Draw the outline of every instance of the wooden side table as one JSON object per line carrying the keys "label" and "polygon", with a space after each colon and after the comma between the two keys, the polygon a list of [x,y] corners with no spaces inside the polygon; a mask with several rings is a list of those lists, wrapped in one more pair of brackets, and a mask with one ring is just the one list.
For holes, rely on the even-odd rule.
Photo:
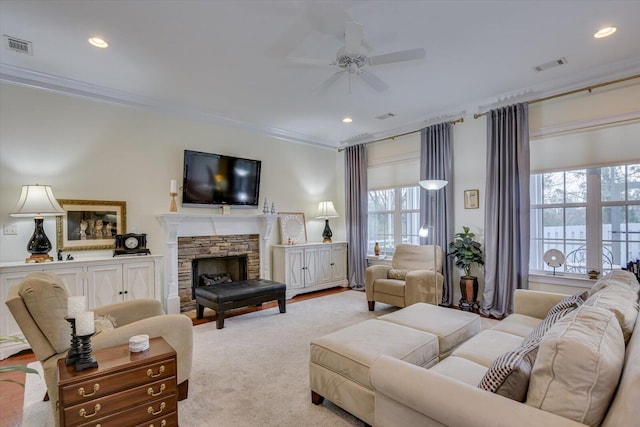
{"label": "wooden side table", "polygon": [[92,354],[99,364],[98,368],[77,372],[74,366],[66,366],[63,358],[58,363],[59,412],[61,426],[90,426],[113,427],[145,425],[169,427],[178,425],[177,391],[177,369],[176,352],[163,338],[151,338],[149,349],[143,352],[131,353],[127,344],[96,351]]}

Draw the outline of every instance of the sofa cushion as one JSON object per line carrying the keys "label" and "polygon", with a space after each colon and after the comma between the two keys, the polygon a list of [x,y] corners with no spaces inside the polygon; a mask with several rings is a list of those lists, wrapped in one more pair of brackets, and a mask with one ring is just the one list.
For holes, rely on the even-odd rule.
{"label": "sofa cushion", "polygon": [[526,338],[531,332],[541,321],[541,319],[526,315],[514,313],[500,321],[490,329],[497,331],[500,331]]}
{"label": "sofa cushion", "polygon": [[24,278],[18,292],[34,321],[57,353],[62,353],[70,347],[71,328],[70,323],[65,320],[67,313],[67,302],[68,294],[62,282],[56,275],[48,273],[32,273]]}
{"label": "sofa cushion", "polygon": [[520,402],[524,402],[526,398],[529,384],[529,379],[538,349],[538,345],[535,344],[527,346],[521,346],[498,357],[489,368],[478,385],[479,388],[489,391]]}
{"label": "sofa cushion", "polygon": [[109,315],[104,316],[96,316],[94,320],[95,332],[96,335],[102,332],[109,331],[115,329],[116,325],[117,325],[116,320],[113,316]]}
{"label": "sofa cushion", "polygon": [[540,345],[530,380],[526,404],[563,417],[592,426],[599,425],[606,413],[620,377],[625,355],[625,346],[620,326],[613,313],[601,308],[583,305],[570,314],[559,320],[545,335]]}
{"label": "sofa cushion", "polygon": [[621,327],[625,341],[627,343],[633,331],[639,308],[638,303],[637,296],[633,290],[621,284],[612,284],[593,294],[584,304],[587,305],[604,308],[612,312],[616,317]]}
{"label": "sofa cushion", "polygon": [[450,356],[441,361],[429,369],[429,370],[465,383],[470,385],[475,386],[480,382],[487,371],[486,367],[466,359],[453,356]]}
{"label": "sofa cushion", "polygon": [[500,355],[517,347],[523,342],[523,338],[518,336],[503,332],[490,329],[481,332],[462,344],[453,351],[452,356],[461,357],[479,364],[488,368],[493,362]]}
{"label": "sofa cushion", "polygon": [[388,271],[387,276],[388,279],[403,280],[405,280],[407,274],[408,274],[410,270],[402,269],[393,269],[393,268]]}
{"label": "sofa cushion", "polygon": [[589,290],[589,294],[592,295],[601,290],[613,284],[621,285],[627,287],[637,294],[640,294],[640,284],[634,274],[628,271],[622,270],[613,270],[601,279]]}

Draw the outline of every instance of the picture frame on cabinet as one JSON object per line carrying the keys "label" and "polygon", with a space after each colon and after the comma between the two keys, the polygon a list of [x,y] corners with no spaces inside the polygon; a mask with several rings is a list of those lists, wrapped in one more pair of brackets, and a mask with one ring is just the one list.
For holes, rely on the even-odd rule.
{"label": "picture frame on cabinet", "polygon": [[281,240],[281,244],[285,245],[288,244],[298,244],[307,243],[306,226],[304,213],[296,212],[278,212],[279,217],[278,217],[280,229]]}
{"label": "picture frame on cabinet", "polygon": [[126,201],[103,201],[58,199],[58,202],[65,212],[63,216],[56,217],[56,230],[57,250],[72,251],[114,249],[115,235],[126,233]]}

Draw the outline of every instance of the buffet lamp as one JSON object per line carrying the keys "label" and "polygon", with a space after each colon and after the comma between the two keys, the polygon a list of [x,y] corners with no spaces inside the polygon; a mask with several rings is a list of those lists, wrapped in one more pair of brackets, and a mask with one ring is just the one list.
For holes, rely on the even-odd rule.
{"label": "buffet lamp", "polygon": [[449,182],[445,180],[422,180],[418,182],[420,186],[429,192],[430,198],[431,222],[432,220],[434,226],[423,225],[419,231],[419,236],[426,238],[431,230],[433,231],[431,241],[433,248],[433,263],[435,291],[435,298],[434,305],[439,305],[438,298],[437,267],[437,252],[436,245],[437,229],[436,231],[437,222],[435,218],[435,195],[437,191],[445,187]]}
{"label": "buffet lamp", "polygon": [[16,217],[34,217],[35,225],[35,230],[28,243],[27,249],[32,255],[24,261],[27,262],[33,261],[38,262],[53,261],[53,258],[47,254],[52,248],[51,243],[45,233],[43,226],[43,217],[48,216],[59,216],[64,215],[64,211],[57,201],[50,186],[34,184],[36,185],[23,185],[20,198],[16,206],[10,215]]}
{"label": "buffet lamp", "polygon": [[334,218],[339,216],[334,206],[332,201],[323,201],[319,202],[317,211],[316,218],[321,218],[325,219],[325,226],[323,232],[323,243],[332,243],[332,232],[329,226],[329,219]]}

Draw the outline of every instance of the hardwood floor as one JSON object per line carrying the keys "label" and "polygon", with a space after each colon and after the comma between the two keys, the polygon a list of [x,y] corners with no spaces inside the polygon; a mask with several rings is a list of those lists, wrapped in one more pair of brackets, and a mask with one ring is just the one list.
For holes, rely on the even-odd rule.
{"label": "hardwood floor", "polygon": [[[24,393],[24,388],[17,384],[6,381],[0,381],[0,420],[0,426],[5,427],[9,427],[20,426],[22,422],[22,413]],[[25,350],[0,362],[0,367],[15,365],[26,365],[37,360],[34,354],[29,350]],[[25,373],[18,371],[12,371],[0,374],[0,379],[5,380],[12,380],[20,382],[24,384],[25,380]]]}
{"label": "hardwood floor", "polygon": [[[17,384],[5,381],[0,381],[0,427],[19,427],[22,423],[22,416],[24,393],[24,388]],[[26,350],[1,361],[0,362],[0,367],[15,365],[26,365],[37,360],[34,354],[30,350]],[[287,304],[294,303],[310,299],[350,290],[347,288],[334,288],[326,290],[300,295],[288,300]],[[277,301],[267,303],[263,304],[259,307],[250,307],[234,310],[226,313],[225,319],[247,313],[263,310],[268,308],[277,307]],[[205,323],[215,321],[216,317],[213,311],[205,309],[204,318],[200,320],[195,319],[196,315],[195,310],[183,313],[192,319],[194,326]],[[23,383],[25,382],[25,374],[20,371],[14,371],[0,374],[0,379],[9,379]]]}

